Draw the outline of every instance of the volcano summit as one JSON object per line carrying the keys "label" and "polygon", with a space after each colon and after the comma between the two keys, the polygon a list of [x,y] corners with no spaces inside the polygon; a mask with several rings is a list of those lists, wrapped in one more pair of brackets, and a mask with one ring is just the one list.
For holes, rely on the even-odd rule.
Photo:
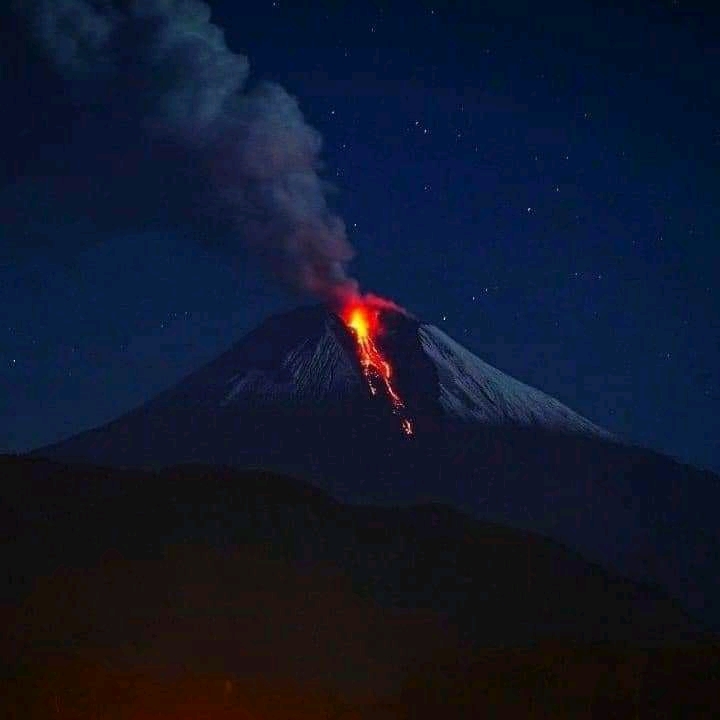
{"label": "volcano summit", "polygon": [[628,446],[555,399],[492,368],[437,328],[393,309],[382,309],[371,337],[378,355],[364,355],[357,319],[314,305],[272,317],[213,361],[147,403],[112,422],[33,453],[54,459],[120,467],[155,468],[186,463],[274,470],[306,478],[344,502],[405,504],[421,500],[445,502],[485,520],[543,533],[632,578],[659,584],[707,622],[720,628],[720,537],[714,512],[720,501],[720,479],[650,451]]}

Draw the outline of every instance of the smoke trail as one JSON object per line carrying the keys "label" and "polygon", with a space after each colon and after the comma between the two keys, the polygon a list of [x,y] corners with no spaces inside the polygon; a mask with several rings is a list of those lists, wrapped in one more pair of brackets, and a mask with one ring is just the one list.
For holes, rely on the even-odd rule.
{"label": "smoke trail", "polygon": [[220,28],[210,23],[210,8],[198,0],[14,0],[15,11],[27,22],[33,37],[66,81],[69,91],[87,106],[101,106],[127,126],[138,122],[151,137],[181,150],[206,191],[214,213],[263,258],[278,276],[295,288],[330,300],[357,292],[355,281],[346,274],[346,265],[353,255],[342,221],[327,208],[324,184],[318,174],[321,137],[307,125],[294,98],[276,84],[263,84],[247,90],[248,59],[229,51]]}

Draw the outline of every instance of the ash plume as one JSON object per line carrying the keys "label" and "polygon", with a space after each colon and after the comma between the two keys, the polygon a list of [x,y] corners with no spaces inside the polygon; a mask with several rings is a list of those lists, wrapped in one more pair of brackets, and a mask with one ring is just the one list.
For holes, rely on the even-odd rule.
{"label": "ash plume", "polygon": [[[171,217],[173,221],[202,227],[211,234],[218,228],[244,241],[285,282],[297,290],[330,300],[357,294],[356,282],[346,274],[346,266],[353,254],[342,220],[330,210],[326,201],[327,188],[319,174],[320,134],[306,123],[295,99],[278,85],[265,83],[248,88],[249,61],[226,46],[222,30],[211,22],[209,6],[196,0],[14,0],[13,9],[29,36],[60,75],[70,97],[91,118],[101,107],[100,116],[110,120],[112,127],[137,129],[138,145],[151,148],[121,156],[103,149],[117,169],[105,188],[97,189],[78,172],[71,173],[77,192],[62,202],[63,212],[93,213],[80,207],[95,197],[113,231],[132,221],[136,226],[151,218]],[[36,204],[37,184],[31,179],[29,188],[17,181],[0,206],[4,220],[18,220],[26,206]],[[155,186],[151,197],[136,197],[138,205],[128,208],[121,192],[132,192],[133,178],[148,172]],[[68,138],[76,158],[88,153],[81,138]],[[71,194],[61,182],[52,183],[51,195]],[[185,202],[172,193],[181,188]],[[44,207],[45,222],[53,213]],[[112,136],[102,140],[112,146]],[[37,176],[46,184],[47,174]]]}

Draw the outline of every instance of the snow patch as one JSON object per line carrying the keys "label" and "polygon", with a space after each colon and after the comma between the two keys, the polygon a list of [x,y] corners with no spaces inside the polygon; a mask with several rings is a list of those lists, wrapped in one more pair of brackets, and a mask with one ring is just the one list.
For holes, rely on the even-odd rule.
{"label": "snow patch", "polygon": [[484,362],[435,326],[421,325],[418,331],[421,347],[437,368],[440,387],[440,403],[447,414],[459,419],[497,425],[539,426],[560,431],[587,434],[609,438],[611,434],[569,408],[554,398],[513,378]]}

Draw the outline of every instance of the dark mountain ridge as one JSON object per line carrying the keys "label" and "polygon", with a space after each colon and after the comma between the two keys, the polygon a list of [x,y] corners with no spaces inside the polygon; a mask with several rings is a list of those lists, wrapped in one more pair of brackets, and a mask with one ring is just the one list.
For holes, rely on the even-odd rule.
{"label": "dark mountain ridge", "polygon": [[167,548],[189,544],[226,552],[246,545],[264,545],[279,557],[300,567],[329,567],[348,579],[355,591],[388,608],[432,611],[447,619],[465,641],[486,646],[534,642],[544,638],[658,644],[700,637],[702,628],[660,589],[628,580],[586,560],[560,544],[542,536],[476,520],[449,507],[435,503],[406,507],[350,506],[337,501],[308,484],[270,473],[190,466],[178,467],[159,472],[120,471],[9,457],[1,458],[3,515],[7,536],[3,546],[9,581],[4,589],[5,603],[22,601],[30,592],[36,578],[66,567],[96,567],[110,552],[131,561],[161,557]]}
{"label": "dark mountain ridge", "polygon": [[0,601],[3,671],[0,675],[0,714],[12,718],[79,717],[205,717],[243,719],[250,717],[467,718],[497,714],[504,717],[713,717],[717,711],[718,643],[661,591],[608,572],[548,538],[480,521],[436,502],[409,507],[348,506],[305,482],[267,472],[188,466],[156,471],[118,470],[7,456],[0,458],[0,510],[4,535],[0,551],[7,571]]}

